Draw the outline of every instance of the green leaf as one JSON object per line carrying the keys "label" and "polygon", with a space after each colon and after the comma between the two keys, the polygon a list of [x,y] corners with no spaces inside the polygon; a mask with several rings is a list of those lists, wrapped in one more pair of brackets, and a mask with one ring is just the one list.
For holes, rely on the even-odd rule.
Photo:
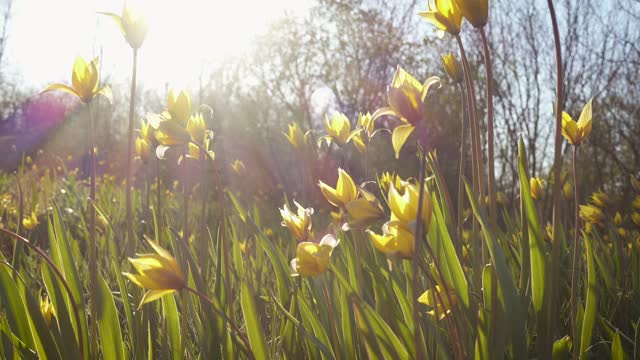
{"label": "green leaf", "polygon": [[242,311],[252,352],[257,360],[265,360],[270,358],[265,340],[266,338],[256,307],[255,300],[247,282],[243,280],[241,294],[241,303]]}
{"label": "green leaf", "polygon": [[586,253],[587,265],[586,301],[585,305],[584,316],[582,322],[580,344],[580,350],[579,355],[581,356],[586,353],[591,344],[591,340],[597,312],[597,303],[596,290],[597,282],[591,241],[588,235],[583,232]]}
{"label": "green leaf", "polygon": [[112,294],[107,284],[103,278],[98,276],[99,288],[97,300],[98,314],[98,329],[101,341],[103,354],[105,359],[125,359],[124,347],[117,310],[115,306],[115,302]]}
{"label": "green leaf", "polygon": [[[51,244],[51,257],[53,261],[63,274],[73,295],[73,299],[68,299],[65,292],[65,298],[68,312],[72,314],[74,305],[82,310],[84,304],[83,289],[71,249],[67,232],[62,222],[59,206],[54,202],[52,214],[48,226],[49,237]],[[76,322],[75,317],[72,316],[72,323],[77,337],[82,335],[85,359],[89,356],[89,347],[86,313],[79,310],[80,324]]]}
{"label": "green leaf", "polygon": [[31,349],[36,349],[36,345],[29,325],[29,321],[25,305],[19,289],[16,283],[9,273],[7,266],[0,266],[0,304],[2,304],[2,309],[8,321],[9,328],[25,346]]}
{"label": "green leaf", "polygon": [[438,255],[443,255],[439,257],[446,267],[448,271],[444,272],[447,276],[447,282],[450,282],[455,290],[459,300],[466,310],[471,310],[469,294],[468,283],[461,264],[454,247],[441,209],[437,202],[433,200],[433,214],[439,230],[440,236],[429,240],[434,251]]}
{"label": "green leaf", "polygon": [[511,334],[511,339],[514,346],[514,356],[517,358],[524,358],[526,353],[526,338],[515,334],[523,334],[526,330],[525,326],[526,316],[525,310],[518,300],[517,291],[503,251],[495,240],[493,234],[490,230],[486,221],[478,206],[469,184],[465,182],[467,193],[475,216],[481,226],[485,241],[498,279],[499,285],[502,290],[504,298],[504,306],[506,318],[511,320],[507,322],[507,334]]}
{"label": "green leaf", "polygon": [[618,331],[617,330],[612,341],[611,354],[612,352],[611,359],[614,360],[624,360],[624,352],[622,346],[621,339]]}
{"label": "green leaf", "polygon": [[531,197],[530,183],[526,168],[526,156],[524,148],[524,142],[520,138],[519,145],[519,158],[518,165],[520,180],[520,195],[524,205],[528,227],[528,233],[531,269],[531,282],[532,300],[534,308],[539,317],[543,309],[545,292],[547,269],[543,237],[537,212],[532,196]]}
{"label": "green leaf", "polygon": [[307,327],[311,327],[315,336],[325,347],[331,350],[331,357],[327,358],[323,353],[323,358],[331,359],[336,357],[330,345],[331,344],[328,336],[324,328],[319,320],[315,314],[311,310],[306,300],[302,297],[298,295],[298,301],[300,306],[300,310],[303,320],[303,322],[307,324]]}
{"label": "green leaf", "polygon": [[172,359],[183,359],[182,353],[181,333],[179,316],[176,301],[174,295],[162,297],[162,313],[165,323],[166,330]]}

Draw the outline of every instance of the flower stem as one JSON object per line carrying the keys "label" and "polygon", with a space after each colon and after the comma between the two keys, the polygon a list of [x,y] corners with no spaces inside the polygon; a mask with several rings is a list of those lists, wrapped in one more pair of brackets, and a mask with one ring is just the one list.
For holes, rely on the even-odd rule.
{"label": "flower stem", "polygon": [[[560,36],[555,11],[552,0],[547,0],[553,30],[556,61],[556,84],[555,117],[555,132],[553,173],[554,183],[552,195],[553,199],[553,216],[552,223],[554,237],[559,239],[560,229],[561,199],[561,185],[560,181],[562,161],[562,136],[561,132],[562,124],[563,98],[563,74]],[[557,317],[558,307],[557,301],[554,301],[558,292],[559,280],[559,272],[560,254],[562,241],[554,241],[552,246],[551,267],[552,280],[549,299],[552,299],[549,310],[547,321],[547,328],[546,335],[543,337],[545,354],[541,354],[541,358],[550,358],[552,350],[554,333],[553,325]]]}
{"label": "flower stem", "polygon": [[[579,233],[580,228],[579,205],[579,198],[577,174],[577,162],[578,146],[574,146],[573,153],[573,163],[574,197],[575,222],[574,237],[573,256],[571,278],[570,307],[571,313],[571,323],[573,338],[578,339],[577,318],[577,271],[579,259]],[[574,347],[573,358],[577,358],[578,353]]]}
{"label": "flower stem", "polygon": [[487,136],[488,158],[488,190],[490,217],[493,227],[497,225],[496,187],[495,180],[494,138],[493,106],[492,85],[493,80],[492,69],[491,56],[485,29],[484,27],[480,27],[479,30],[481,36],[483,47],[486,76],[486,88],[487,110]]}
{"label": "flower stem", "polygon": [[133,125],[135,113],[136,82],[137,72],[137,49],[133,48],[132,67],[132,74],[130,100],[128,130],[127,154],[126,158],[127,164],[125,183],[126,211],[126,220],[127,236],[126,245],[129,250],[132,245],[134,240],[133,229],[132,193],[132,174],[133,144]]}
{"label": "flower stem", "polygon": [[422,141],[417,145],[419,146],[418,153],[420,157],[419,174],[418,184],[419,188],[418,204],[414,242],[414,254],[412,264],[412,300],[413,308],[414,340],[414,345],[416,353],[415,358],[420,359],[424,358],[421,344],[422,336],[421,332],[418,300],[419,278],[418,276],[420,267],[419,264],[421,258],[423,222],[422,219],[423,209],[422,205],[425,194],[424,191],[425,169],[426,165],[426,157],[421,145]]}
{"label": "flower stem", "polygon": [[91,104],[87,102],[87,109],[89,114],[91,150],[90,181],[90,192],[89,201],[87,205],[90,213],[90,223],[89,234],[90,236],[89,251],[90,291],[90,303],[91,319],[90,323],[91,353],[96,356],[98,352],[97,331],[97,323],[98,313],[97,309],[98,279],[99,264],[97,260],[96,218],[96,208],[91,203],[96,204],[96,152],[95,127]]}
{"label": "flower stem", "polygon": [[457,216],[458,234],[458,241],[456,245],[456,250],[460,258],[461,254],[461,250],[463,245],[463,234],[464,212],[464,179],[466,151],[465,136],[466,104],[464,90],[461,82],[459,83],[459,87],[461,98],[462,119],[461,124],[460,147],[459,173],[458,184],[458,196],[457,194],[458,202]]}
{"label": "flower stem", "polygon": [[475,96],[475,92],[471,78],[470,67],[462,41],[461,37],[457,34],[456,38],[460,50],[463,66],[463,70],[468,99],[467,103],[469,111],[472,135],[472,149],[475,160],[476,167],[474,170],[474,192],[479,199],[483,200],[484,191],[483,186],[482,154],[480,141],[480,132],[477,114],[477,106]]}
{"label": "flower stem", "polygon": [[201,188],[201,210],[200,238],[199,243],[200,247],[199,251],[200,269],[202,277],[206,279],[207,277],[207,269],[208,249],[208,242],[209,238],[207,235],[206,219],[207,203],[207,190],[205,186],[206,173],[207,157],[206,151],[202,148],[200,149],[201,165],[201,180],[200,184]]}

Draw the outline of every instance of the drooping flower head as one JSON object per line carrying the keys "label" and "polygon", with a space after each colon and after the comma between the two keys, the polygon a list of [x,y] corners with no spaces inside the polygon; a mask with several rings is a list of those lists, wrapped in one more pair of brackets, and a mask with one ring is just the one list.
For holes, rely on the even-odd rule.
{"label": "drooping flower head", "polygon": [[144,295],[141,301],[140,306],[166,295],[182,289],[187,286],[186,279],[176,261],[174,257],[167,251],[151,240],[147,239],[147,241],[151,246],[156,254],[142,254],[135,258],[129,258],[137,273],[122,273],[128,278],[137,285],[148,290]]}
{"label": "drooping flower head", "polygon": [[489,0],[454,0],[454,1],[460,10],[461,14],[476,28],[480,28],[486,25],[488,21]]}
{"label": "drooping flower head", "polygon": [[599,190],[595,192],[591,195],[592,203],[602,209],[606,207],[609,204],[610,200],[607,194],[602,191],[603,190]]}
{"label": "drooping flower head", "polygon": [[326,234],[319,243],[307,242],[299,243],[296,250],[296,258],[291,261],[290,265],[291,275],[294,276],[316,276],[325,272],[329,266],[333,249],[338,245],[339,241],[331,234]]}
{"label": "drooping flower head", "polygon": [[373,121],[377,120],[379,117],[389,115],[397,117],[404,123],[394,128],[392,135],[392,143],[397,159],[399,156],[400,150],[413,131],[424,119],[424,107],[423,102],[427,95],[429,90],[434,85],[440,85],[440,79],[437,77],[431,77],[423,84],[417,81],[414,77],[399,66],[398,65],[392,83],[387,90],[389,106],[377,110],[372,116]]}
{"label": "drooping flower head", "polygon": [[411,259],[413,256],[415,245],[415,238],[413,232],[409,229],[408,225],[399,221],[389,221],[382,226],[382,235],[378,234],[370,230],[366,230],[375,248],[390,257],[398,257],[406,259]]}
{"label": "drooping flower head", "polygon": [[309,240],[312,224],[311,215],[314,213],[313,208],[305,208],[295,201],[294,202],[297,208],[297,212],[295,213],[290,210],[286,203],[281,210],[280,208],[280,213],[283,219],[282,225],[288,228],[291,233],[295,236],[298,241],[303,242]]}
{"label": "drooping flower head", "polygon": [[359,189],[362,196],[347,203],[345,207],[349,216],[348,228],[352,228],[365,227],[384,217],[384,212],[380,203],[373,194],[363,189]]}
{"label": "drooping flower head", "polygon": [[604,215],[601,210],[597,207],[593,205],[580,205],[579,214],[582,219],[588,223],[593,224],[602,224],[604,220]]}
{"label": "drooping flower head", "polygon": [[23,221],[22,219],[22,224],[27,231],[30,231],[36,228],[39,224],[39,222],[36,211],[32,211],[29,216],[24,217]]}
{"label": "drooping flower head", "polygon": [[418,301],[432,308],[428,313],[430,315],[435,317],[437,315],[438,320],[441,320],[445,317],[450,314],[453,308],[457,302],[457,298],[454,292],[450,289],[447,294],[444,288],[437,284],[434,289],[429,289],[419,297]]}

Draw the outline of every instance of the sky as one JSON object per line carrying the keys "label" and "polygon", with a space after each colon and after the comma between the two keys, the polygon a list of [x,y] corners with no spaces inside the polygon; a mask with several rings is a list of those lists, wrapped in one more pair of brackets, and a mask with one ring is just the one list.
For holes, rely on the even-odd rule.
{"label": "sky", "polygon": [[[173,0],[128,0],[144,8],[150,27],[146,41],[139,53],[139,80],[146,88],[187,87],[196,83],[199,75],[208,67],[228,57],[241,56],[249,48],[255,36],[265,31],[269,23],[285,14],[302,15],[311,5],[311,0]],[[14,0],[5,60],[9,71],[27,84],[36,87],[42,87],[53,82],[69,82],[74,58],[79,55],[89,58],[102,54],[102,71],[105,76],[124,80],[129,78],[131,70],[131,50],[111,20],[97,12],[112,12],[120,14],[123,0]],[[7,0],[0,0],[0,4],[6,4]]]}

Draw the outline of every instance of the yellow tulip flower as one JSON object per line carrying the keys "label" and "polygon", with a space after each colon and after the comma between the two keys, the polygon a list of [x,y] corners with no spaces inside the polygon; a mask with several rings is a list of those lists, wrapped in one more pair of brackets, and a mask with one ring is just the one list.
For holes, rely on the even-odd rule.
{"label": "yellow tulip flower", "polygon": [[135,152],[139,159],[140,158],[145,163],[149,160],[151,152],[151,145],[145,138],[141,137],[137,137],[135,141]]}
{"label": "yellow tulip flower", "polygon": [[[202,151],[201,147],[194,143],[190,142],[189,145],[189,153],[188,158],[190,158],[196,160],[200,160]],[[204,145],[203,145],[205,149],[205,155],[209,157],[211,160],[215,160],[215,152],[209,149],[211,142],[206,136],[205,138]]]}
{"label": "yellow tulip flower", "polygon": [[40,300],[40,310],[43,317],[48,328],[51,326],[51,320],[56,317],[55,310],[55,309],[52,304],[49,297],[45,295],[45,296],[41,297]]}
{"label": "yellow tulip flower", "polygon": [[136,258],[129,258],[129,260],[137,271],[137,274],[127,273],[122,273],[128,278],[137,285],[148,290],[144,295],[139,306],[140,307],[145,304],[153,301],[163,296],[185,288],[187,285],[186,279],[173,256],[167,251],[151,240],[146,239],[156,253],[154,254],[144,254],[140,255]]}
{"label": "yellow tulip flower", "polygon": [[634,224],[640,227],[640,213],[637,212],[633,212],[631,216],[631,219]]}
{"label": "yellow tulip flower", "polygon": [[434,0],[433,6],[430,0],[427,1],[428,11],[419,13],[418,14],[430,22],[440,31],[445,31],[452,35],[456,36],[460,33],[462,22],[462,14],[456,3],[452,0]]}
{"label": "yellow tulip flower", "polygon": [[141,122],[141,128],[139,132],[141,137],[145,140],[150,144],[153,144],[155,141],[154,129],[150,124],[149,122],[144,119]]}
{"label": "yellow tulip flower", "polygon": [[169,92],[167,101],[168,103],[168,112],[173,120],[184,126],[185,126],[187,121],[190,117],[191,111],[191,101],[189,93],[184,90],[180,90],[176,95],[176,90],[172,89]]}
{"label": "yellow tulip flower", "polygon": [[[388,197],[388,201],[391,212],[391,221],[399,221],[405,224],[410,224],[416,221],[418,211],[419,191],[418,185],[408,183],[404,186],[404,190],[399,190],[394,186],[390,186]],[[431,196],[425,185],[422,207],[422,213],[423,223],[425,227],[425,234],[430,221],[432,213],[432,207]]]}
{"label": "yellow tulip flower", "polygon": [[463,78],[460,65],[457,60],[451,52],[447,54],[441,56],[441,57],[446,74],[456,83],[461,83],[463,80]]}
{"label": "yellow tulip flower", "polygon": [[530,187],[531,195],[534,200],[541,200],[544,195],[544,190],[543,181],[541,178],[535,177],[530,179]]}
{"label": "yellow tulip flower", "polygon": [[165,111],[161,114],[147,114],[147,119],[150,125],[154,129],[153,133],[156,141],[163,147],[174,147],[186,145],[191,140],[191,136],[184,126],[180,123],[172,118],[169,112]]}
{"label": "yellow tulip flower", "polygon": [[580,205],[579,213],[581,218],[587,222],[591,224],[601,224],[604,220],[604,215],[601,210],[597,207],[593,205]]}
{"label": "yellow tulip flower", "polygon": [[351,140],[354,146],[359,153],[364,154],[366,151],[367,144],[364,141],[362,137],[362,132],[357,132],[352,138],[351,136]]}
{"label": "yellow tulip flower", "polygon": [[405,223],[398,221],[389,221],[382,226],[382,236],[370,230],[366,230],[375,248],[389,256],[397,256],[406,259],[410,259],[413,257],[415,242],[415,238],[413,233]]}
{"label": "yellow tulip flower", "polygon": [[486,25],[488,21],[488,16],[489,0],[454,0],[462,15],[465,18],[476,28],[482,27]]}
{"label": "yellow tulip flower", "polygon": [[202,143],[205,138],[206,126],[203,114],[199,112],[192,115],[187,122],[186,129],[190,136],[192,140],[198,143]]}
{"label": "yellow tulip flower", "polygon": [[358,117],[357,125],[361,128],[370,136],[374,133],[375,127],[375,122],[370,113],[362,114],[361,112]]}
{"label": "yellow tulip flower", "polygon": [[333,249],[340,243],[332,234],[326,234],[319,243],[305,242],[299,243],[296,250],[296,258],[292,260],[290,264],[291,276],[316,276],[321,274],[328,269]]}
{"label": "yellow tulip flower", "polygon": [[360,227],[365,227],[384,217],[384,212],[381,205],[374,195],[364,189],[360,189],[361,197],[347,203],[345,207],[350,218],[348,225],[349,228]]}
{"label": "yellow tulip flower", "polygon": [[319,145],[321,145],[322,141],[326,141],[327,145],[330,145],[332,141],[341,146],[346,145],[349,139],[351,132],[351,127],[350,120],[343,114],[338,112],[334,114],[334,115],[331,121],[329,119],[325,114],[325,128],[327,132],[327,135],[321,137],[318,141]]}
{"label": "yellow tulip flower", "polygon": [[303,242],[309,239],[312,226],[311,216],[314,212],[313,208],[305,208],[295,201],[294,202],[297,208],[297,213],[293,213],[285,204],[281,210],[280,208],[280,213],[283,219],[282,226],[287,227],[291,233],[295,236],[298,241]]}
{"label": "yellow tulip flower", "polygon": [[571,184],[567,181],[568,182],[565,182],[562,189],[564,197],[568,200],[571,200],[573,197],[573,188]]}
{"label": "yellow tulip flower", "polygon": [[110,88],[106,86],[99,88],[99,80],[98,59],[96,58],[87,64],[86,60],[81,56],[77,56],[73,66],[72,77],[72,87],[64,84],[53,84],[42,90],[42,93],[54,90],[60,90],[76,96],[85,103],[89,102],[96,96],[100,94],[106,97],[111,104],[112,100],[112,94]]}
{"label": "yellow tulip flower", "polygon": [[372,121],[376,121],[379,117],[389,115],[398,117],[404,123],[394,128],[392,135],[392,144],[395,152],[396,158],[399,158],[399,154],[402,147],[415,128],[423,121],[424,115],[424,107],[423,102],[432,86],[440,83],[439,77],[431,77],[423,84],[417,81],[414,77],[398,66],[391,85],[387,91],[389,107],[378,109],[372,116]]}
{"label": "yellow tulip flower", "polygon": [[395,172],[391,173],[387,172],[383,172],[378,178],[379,186],[383,193],[388,193],[389,189],[392,184],[398,189],[404,189],[403,181]]}
{"label": "yellow tulip flower", "polygon": [[570,143],[577,146],[581,144],[584,139],[588,136],[592,128],[592,100],[591,98],[584,107],[578,121],[574,121],[572,117],[567,113],[563,111],[562,118],[562,134]]}
{"label": "yellow tulip flower", "polygon": [[148,25],[145,19],[137,8],[130,6],[125,0],[121,16],[113,13],[101,12],[101,14],[109,16],[116,24],[127,42],[133,49],[137,49],[141,47],[146,37],[148,29]]}
{"label": "yellow tulip flower", "polygon": [[599,208],[603,208],[607,206],[607,205],[610,201],[609,197],[602,190],[598,190],[598,191],[593,193],[591,197],[592,201],[592,203],[599,207]]}
{"label": "yellow tulip flower", "polygon": [[338,180],[335,188],[333,188],[321,181],[318,184],[322,193],[327,200],[329,202],[333,205],[340,208],[345,208],[346,204],[356,199],[358,194],[358,190],[356,185],[348,173],[341,169],[338,169]]}
{"label": "yellow tulip flower", "polygon": [[304,134],[300,128],[297,123],[293,122],[293,123],[288,125],[288,133],[283,133],[286,138],[291,145],[296,149],[300,149],[307,144],[307,134]]}
{"label": "yellow tulip flower", "polygon": [[236,174],[240,175],[245,173],[246,172],[246,168],[245,165],[242,160],[236,159],[231,165],[232,168]]}
{"label": "yellow tulip flower", "polygon": [[623,218],[620,212],[616,212],[615,216],[614,217],[614,221],[613,221],[615,226],[621,226],[623,223]]}
{"label": "yellow tulip flower", "polygon": [[632,202],[632,207],[637,210],[640,210],[640,196],[636,196]]}
{"label": "yellow tulip flower", "polygon": [[418,300],[419,302],[431,307],[433,309],[428,311],[428,314],[434,317],[437,315],[439,321],[441,320],[452,312],[453,308],[457,302],[457,298],[454,291],[450,290],[447,293],[444,288],[437,284],[434,289],[429,289],[420,296]]}
{"label": "yellow tulip flower", "polygon": [[22,220],[22,223],[24,227],[27,231],[30,231],[34,229],[39,225],[39,222],[36,211],[32,211],[30,215],[26,217]]}

